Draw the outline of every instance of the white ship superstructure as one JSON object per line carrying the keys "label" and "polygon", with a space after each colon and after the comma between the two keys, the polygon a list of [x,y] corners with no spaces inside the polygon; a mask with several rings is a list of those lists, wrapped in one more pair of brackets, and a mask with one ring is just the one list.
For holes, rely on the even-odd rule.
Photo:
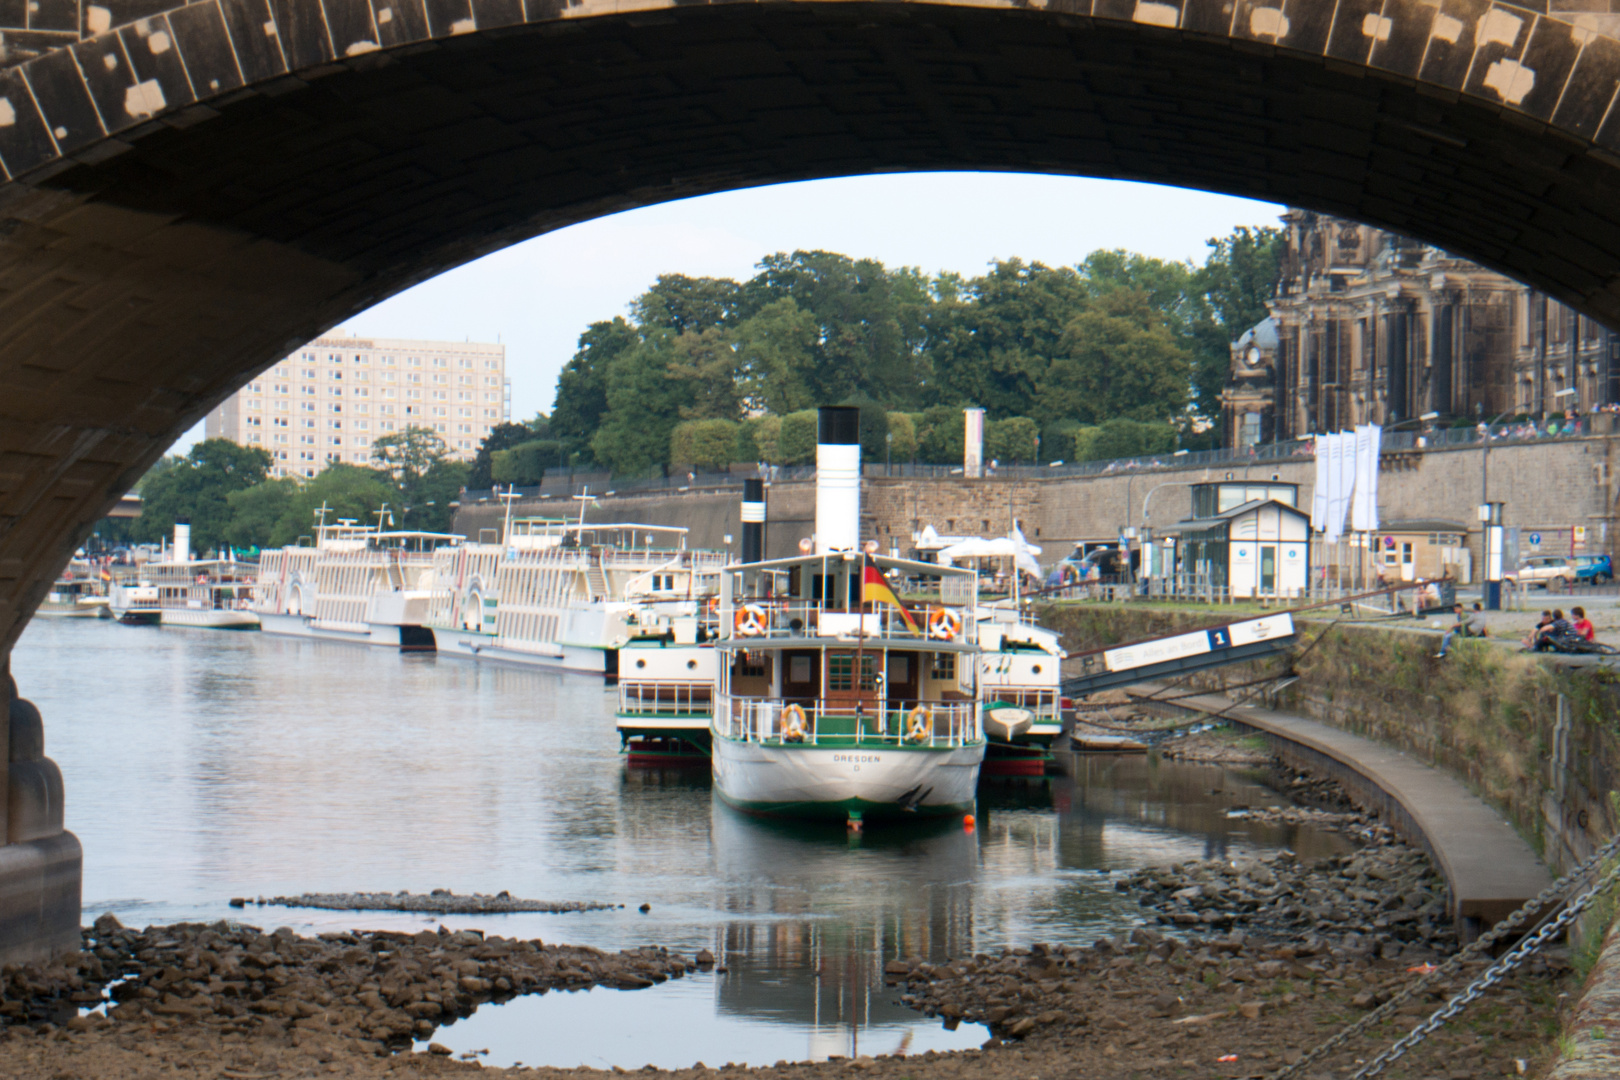
{"label": "white ship superstructure", "polygon": [[410,649],[432,649],[434,642],[426,623],[435,585],[435,560],[438,552],[460,548],[460,536],[427,532],[385,531],[348,521],[318,528],[315,547],[293,546],[263,552],[252,606],[262,621],[264,632]]}
{"label": "white ship superstructure", "polygon": [[983,772],[993,775],[1042,775],[1051,756],[1051,746],[1062,731],[1061,662],[1065,655],[1058,633],[1037,625],[1016,601],[982,608],[979,630],[981,699],[984,703],[984,728],[989,744]]}
{"label": "white ship superstructure", "polygon": [[470,543],[438,554],[435,564],[436,587],[427,617],[441,654],[617,676],[620,647],[693,618],[716,595],[724,553],[687,548],[687,529],[631,523],[587,524],[547,518],[522,518],[508,522],[505,543]]}

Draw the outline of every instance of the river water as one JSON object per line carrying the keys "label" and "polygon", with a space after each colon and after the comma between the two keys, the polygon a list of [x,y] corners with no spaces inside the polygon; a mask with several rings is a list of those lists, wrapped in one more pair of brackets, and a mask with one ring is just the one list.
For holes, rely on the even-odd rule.
{"label": "river water", "polygon": [[[462,927],[609,949],[661,944],[688,954],[707,946],[728,969],[637,992],[550,993],[484,1009],[434,1036],[459,1051],[488,1050],[488,1064],[686,1067],[696,1062],[766,1064],[840,1054],[971,1047],[987,1037],[982,1027],[948,1031],[897,1004],[880,982],[883,962],[895,956],[959,956],[1032,941],[1087,942],[1141,922],[1140,910],[1111,887],[1117,870],[1287,846],[1305,856],[1344,850],[1342,838],[1226,817],[1229,806],[1283,804],[1256,776],[1141,757],[1080,759],[1073,777],[991,782],[982,787],[974,832],[955,822],[846,835],[843,830],[757,820],[734,813],[712,796],[706,772],[628,770],[617,753],[612,690],[597,679],[251,633],[127,627],[104,621],[35,620],[12,653],[18,690],[43,710],[48,751],[65,773],[67,824],[85,845],[85,919],[110,910],[130,925],[228,918],[308,932],[354,928]],[[429,891],[435,888],[623,904],[607,912],[455,918],[228,906],[229,899],[323,891]]]}

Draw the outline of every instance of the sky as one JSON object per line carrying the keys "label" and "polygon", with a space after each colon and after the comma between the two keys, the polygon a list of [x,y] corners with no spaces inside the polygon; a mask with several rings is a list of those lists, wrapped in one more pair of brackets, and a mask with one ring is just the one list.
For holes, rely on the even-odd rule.
{"label": "sky", "polygon": [[[1123,248],[1163,259],[1204,261],[1208,240],[1241,225],[1276,224],[1280,206],[1197,191],[1128,182],[1021,174],[934,173],[876,175],[763,187],[667,203],[599,219],[550,233],[467,264],[384,301],[333,331],[368,336],[505,343],[514,421],[551,409],[558,372],[577,348],[577,339],[590,323],[626,313],[628,304],[662,273],[747,279],[763,256],[800,249],[828,250],[935,273],[945,269],[974,277],[995,259],[1015,257],[1057,265],[1074,265],[1095,249]],[[182,453],[203,436],[201,423],[174,447]]]}

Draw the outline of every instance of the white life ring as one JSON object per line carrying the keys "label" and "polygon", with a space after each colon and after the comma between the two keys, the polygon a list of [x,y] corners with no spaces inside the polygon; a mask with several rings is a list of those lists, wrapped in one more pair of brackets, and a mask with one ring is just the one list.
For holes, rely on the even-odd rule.
{"label": "white life ring", "polygon": [[790,703],[784,710],[782,715],[783,723],[783,742],[800,743],[805,742],[805,735],[806,715],[804,709],[796,703]]}
{"label": "white life ring", "polygon": [[926,741],[931,733],[931,715],[923,705],[919,704],[909,712],[906,736],[907,741],[917,743]]}
{"label": "white life ring", "polygon": [[768,619],[764,609],[756,605],[748,605],[739,609],[734,617],[734,625],[738,636],[748,637],[765,635],[768,625]]}
{"label": "white life ring", "polygon": [[956,639],[962,631],[962,620],[957,613],[949,609],[939,608],[931,611],[928,620],[928,633],[931,638],[948,641]]}

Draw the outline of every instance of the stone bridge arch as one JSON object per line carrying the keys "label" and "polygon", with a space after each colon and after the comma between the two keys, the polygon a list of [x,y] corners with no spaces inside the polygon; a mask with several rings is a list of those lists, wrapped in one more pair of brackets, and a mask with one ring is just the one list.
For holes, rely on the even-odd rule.
{"label": "stone bridge arch", "polygon": [[[21,0],[0,9],[0,651],[9,648],[76,543],[179,434],[270,362],[359,310],[434,274],[532,235],[621,209],[741,186],[870,172],[968,168],[1077,174],[1167,182],[1308,207],[1410,234],[1506,272],[1595,317],[1620,326],[1620,39],[1608,13],[1475,0],[981,0],[680,3],[663,0],[205,0],[182,6],[136,0]],[[0,678],[11,716],[6,829],[0,852],[0,961],[77,941],[78,845],[61,828],[61,785],[44,755],[39,716]]]}

